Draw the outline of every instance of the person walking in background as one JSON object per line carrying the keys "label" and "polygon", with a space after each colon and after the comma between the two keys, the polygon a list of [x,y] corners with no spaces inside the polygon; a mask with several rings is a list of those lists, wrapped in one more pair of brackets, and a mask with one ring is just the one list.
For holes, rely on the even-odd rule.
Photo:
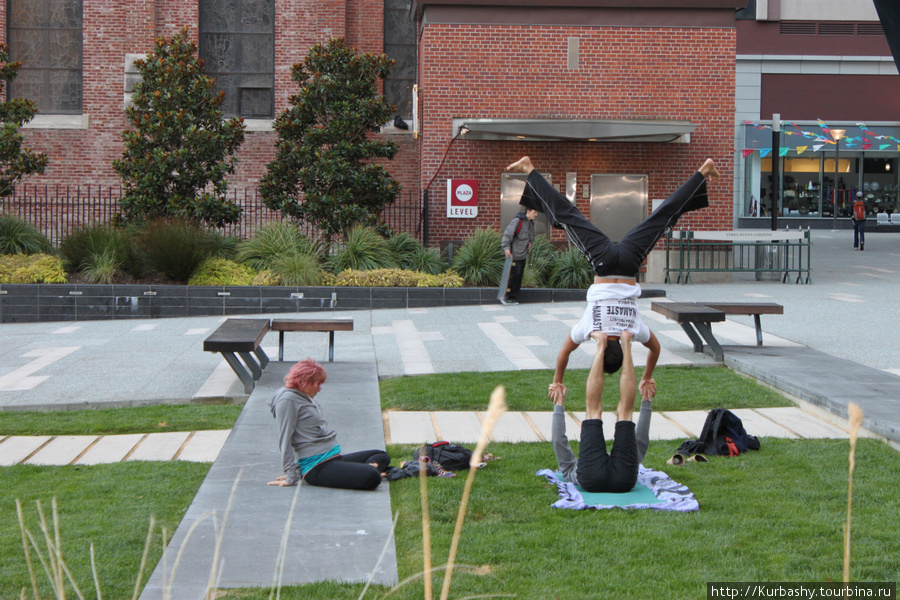
{"label": "person walking in background", "polygon": [[511,257],[513,262],[511,266],[506,293],[501,303],[505,305],[518,305],[517,299],[521,286],[527,258],[534,242],[534,220],[537,216],[537,210],[530,209],[518,213],[515,218],[510,221],[502,236],[502,247],[506,257]]}
{"label": "person walking in background", "polygon": [[854,239],[853,246],[854,250],[864,251],[866,213],[866,209],[862,191],[856,192],[856,198],[852,206],[851,218],[854,228]]}

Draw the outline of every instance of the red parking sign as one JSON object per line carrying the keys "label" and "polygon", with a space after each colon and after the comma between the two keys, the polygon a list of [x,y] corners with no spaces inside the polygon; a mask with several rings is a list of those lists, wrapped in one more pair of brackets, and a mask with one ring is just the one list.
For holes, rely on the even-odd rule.
{"label": "red parking sign", "polygon": [[456,179],[447,179],[447,218],[473,218],[478,216],[478,180]]}

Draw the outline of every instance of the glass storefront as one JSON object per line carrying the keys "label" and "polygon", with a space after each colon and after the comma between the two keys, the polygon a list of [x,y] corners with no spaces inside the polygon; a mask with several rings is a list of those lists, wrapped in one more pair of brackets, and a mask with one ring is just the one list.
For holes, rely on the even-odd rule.
{"label": "glass storefront", "polygon": [[863,192],[868,214],[872,216],[882,213],[893,214],[898,208],[898,190],[900,186],[900,139],[900,127],[892,126],[870,127],[847,127],[846,139],[842,140],[836,169],[835,144],[826,142],[824,136],[810,132],[820,128],[816,125],[793,125],[794,130],[791,135],[782,134],[779,152],[772,153],[772,128],[758,125],[746,125],[745,133],[743,174],[738,192],[738,205],[740,218],[770,218],[775,183],[773,179],[773,160],[778,160],[778,217],[813,219],[818,218],[833,219],[835,202],[835,179],[837,179],[837,217],[849,217],[853,200],[857,191]]}

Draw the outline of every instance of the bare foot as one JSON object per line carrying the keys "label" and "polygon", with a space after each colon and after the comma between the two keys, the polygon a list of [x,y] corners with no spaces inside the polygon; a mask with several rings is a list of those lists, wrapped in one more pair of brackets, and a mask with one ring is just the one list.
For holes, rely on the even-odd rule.
{"label": "bare foot", "polygon": [[508,171],[518,172],[526,174],[530,174],[534,169],[529,157],[525,156],[505,168]]}
{"label": "bare foot", "polygon": [[715,165],[714,161],[708,158],[698,170],[705,177],[709,177],[715,180],[716,179],[720,178],[720,174]]}

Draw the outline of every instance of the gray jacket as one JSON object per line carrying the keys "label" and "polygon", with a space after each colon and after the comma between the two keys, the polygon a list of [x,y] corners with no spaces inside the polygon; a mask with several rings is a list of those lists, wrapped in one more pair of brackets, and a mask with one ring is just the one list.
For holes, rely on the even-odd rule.
{"label": "gray jacket", "polygon": [[[505,251],[509,249],[514,260],[519,260],[527,258],[531,247],[534,241],[534,221],[528,219],[524,212],[519,212],[516,217],[510,221],[502,236],[502,249]],[[517,228],[519,229],[519,234],[515,233]],[[521,228],[517,227],[521,221]]]}
{"label": "gray jacket", "polygon": [[327,452],[336,445],[336,432],[330,429],[321,414],[321,407],[314,399],[294,389],[282,387],[271,395],[267,401],[267,405],[275,418],[277,426],[284,473],[287,477],[287,483],[292,485],[297,483],[301,476],[297,459],[313,456]]}

